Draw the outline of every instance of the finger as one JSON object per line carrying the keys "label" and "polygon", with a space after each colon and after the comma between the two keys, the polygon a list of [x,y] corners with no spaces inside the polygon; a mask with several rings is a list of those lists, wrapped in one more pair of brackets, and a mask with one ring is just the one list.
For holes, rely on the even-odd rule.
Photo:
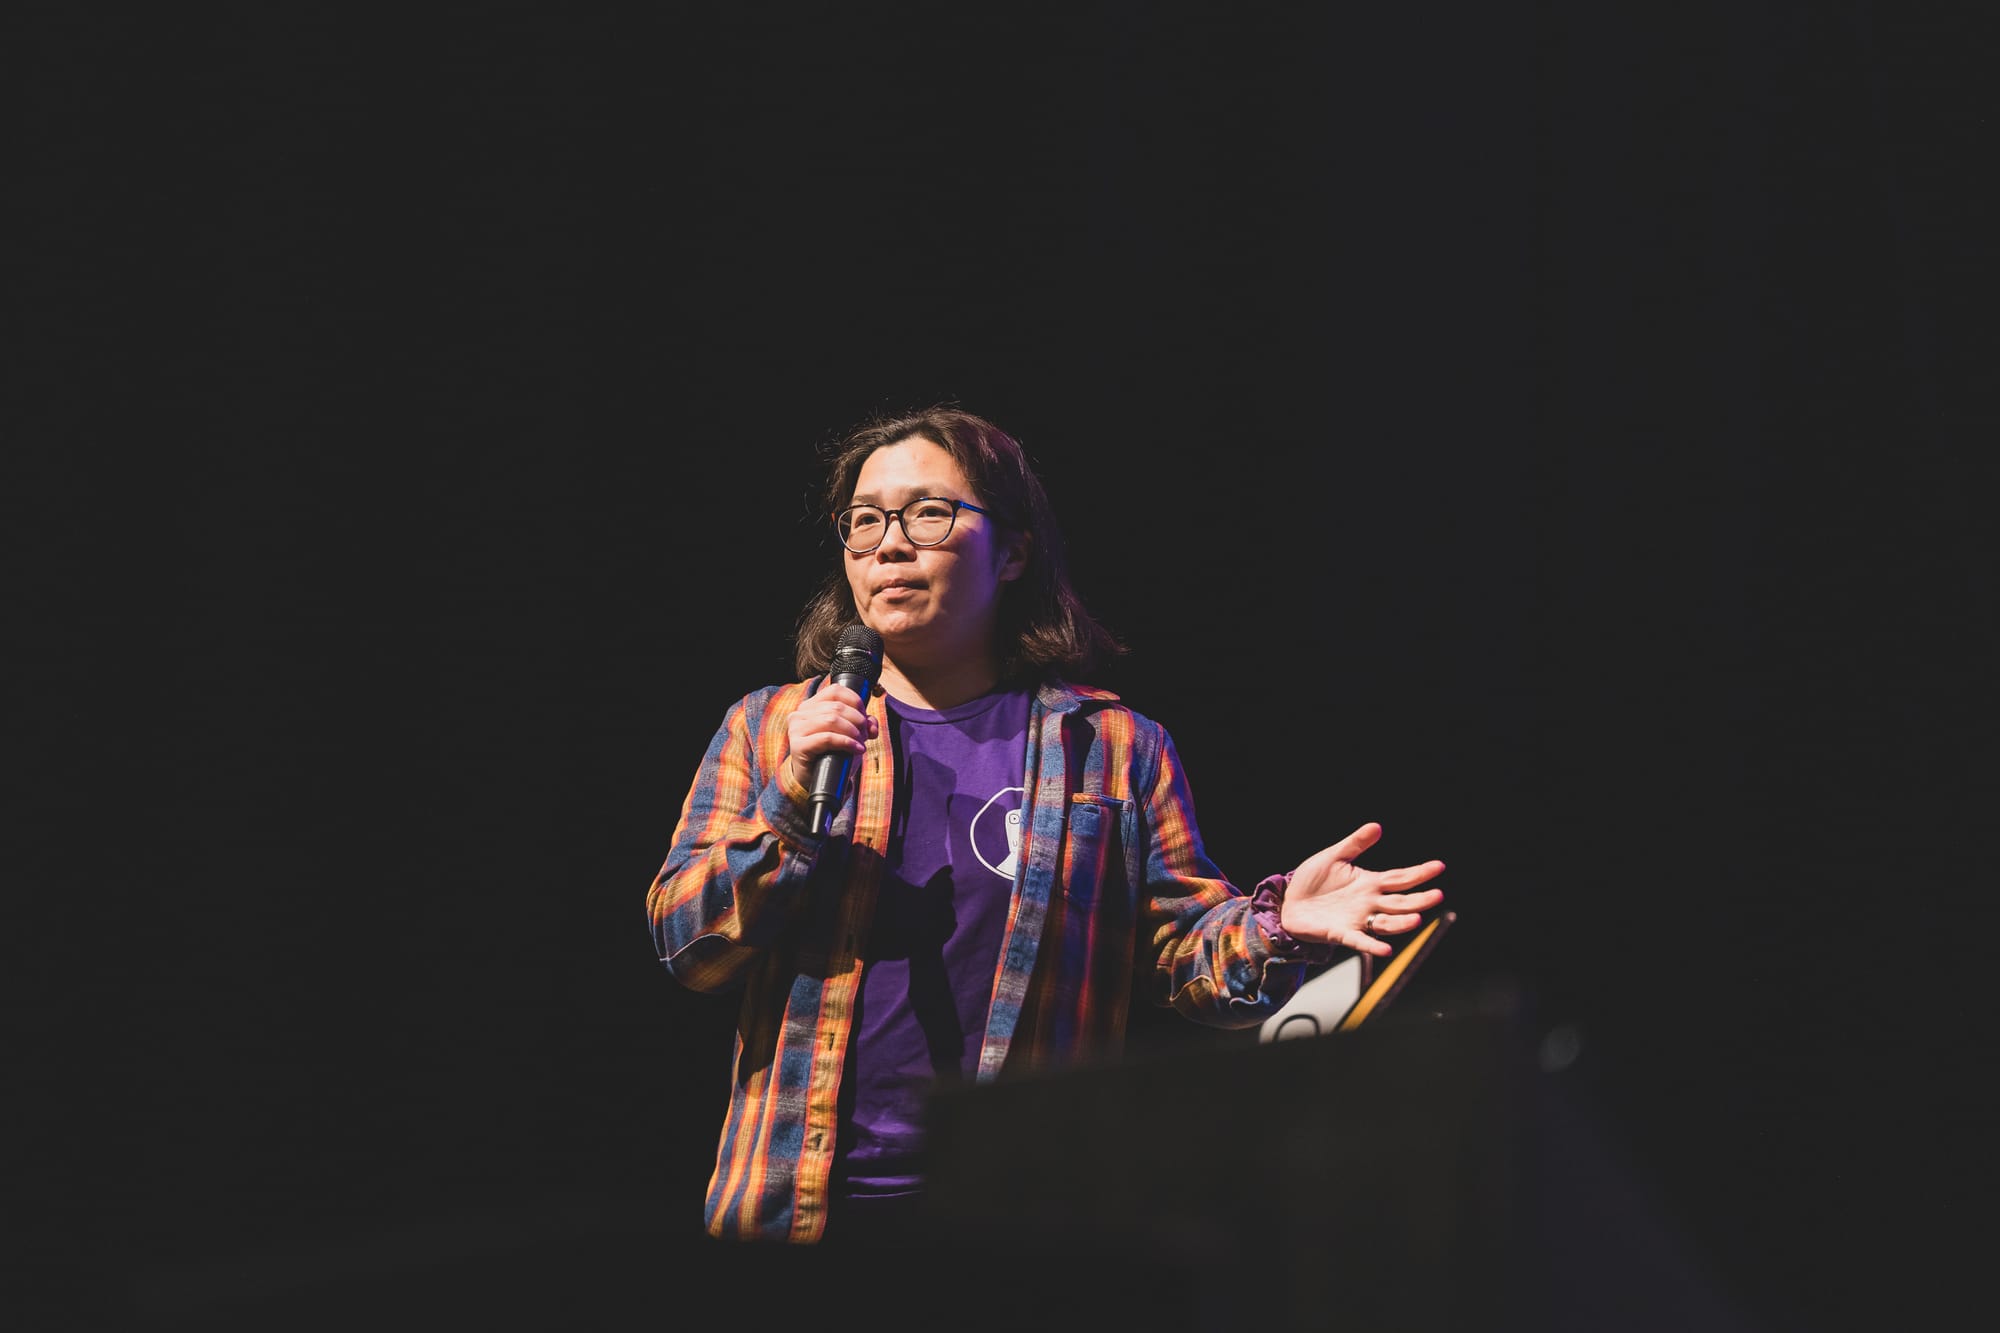
{"label": "finger", "polygon": [[1418,913],[1433,907],[1443,900],[1444,894],[1442,889],[1432,889],[1414,893],[1384,894],[1377,899],[1377,911],[1384,914],[1397,912],[1406,913]]}
{"label": "finger", "polygon": [[809,730],[820,731],[839,729],[856,736],[863,734],[871,725],[872,719],[860,709],[829,700],[826,707],[815,707],[809,712],[802,708],[798,716]]}
{"label": "finger", "polygon": [[817,731],[817,737],[824,738],[837,746],[859,751],[865,748],[865,719],[858,722],[839,716]]}
{"label": "finger", "polygon": [[1381,838],[1382,826],[1377,822],[1372,821],[1362,825],[1330,849],[1338,859],[1352,861],[1362,852],[1375,844]]}
{"label": "finger", "polygon": [[1403,867],[1380,872],[1379,881],[1385,888],[1393,890],[1409,888],[1433,879],[1445,870],[1445,864],[1439,860],[1433,860],[1415,866]]}
{"label": "finger", "polygon": [[868,719],[863,715],[847,710],[843,710],[830,716],[820,730],[828,732],[836,732],[847,738],[857,740],[867,733]]}
{"label": "finger", "polygon": [[860,711],[863,703],[861,696],[851,688],[829,681],[820,688],[812,697],[816,699],[836,702]]}
{"label": "finger", "polygon": [[829,700],[816,703],[810,710],[802,709],[795,716],[799,722],[811,729],[820,729],[835,721],[847,726],[857,728],[863,724],[866,716],[862,711],[836,701]]}
{"label": "finger", "polygon": [[1380,958],[1390,957],[1395,951],[1395,946],[1370,934],[1359,931],[1346,931],[1339,936],[1337,942],[1357,952]]}
{"label": "finger", "polygon": [[858,752],[865,748],[864,736],[868,719],[856,715],[852,718],[834,712],[821,719],[800,719],[803,723],[795,736],[793,749],[802,753],[820,754],[837,749],[845,749]]}
{"label": "finger", "polygon": [[1371,934],[1377,935],[1406,933],[1414,929],[1422,922],[1423,918],[1420,913],[1380,910],[1371,914],[1367,928]]}

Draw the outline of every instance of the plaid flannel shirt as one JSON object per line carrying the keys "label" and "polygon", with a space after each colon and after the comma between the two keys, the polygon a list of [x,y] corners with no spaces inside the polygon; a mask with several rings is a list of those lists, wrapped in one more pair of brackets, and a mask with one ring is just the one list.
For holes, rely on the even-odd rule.
{"label": "plaid flannel shirt", "polygon": [[[670,852],[648,893],[648,913],[659,956],[676,980],[703,993],[743,989],[729,1102],[704,1208],[708,1231],[721,1238],[814,1242],[823,1235],[835,1144],[839,1090],[861,977],[861,955],[888,849],[894,775],[891,747],[877,741],[855,760],[845,802],[824,839],[808,833],[808,795],[785,767],[787,718],[821,683],[816,679],[756,691],[731,706],[710,744],[684,803]],[[1252,899],[1223,876],[1204,851],[1185,777],[1167,731],[1103,690],[1054,682],[1041,686],[1031,706],[1025,773],[1027,819],[976,1079],[1114,1056],[1121,1050],[1139,965],[1151,969],[1150,999],[1201,1023],[1238,1029],[1259,1023],[1292,997],[1307,971],[1298,959],[1274,953],[1271,933],[1252,915]],[[867,705],[887,737],[886,705],[878,692]]]}

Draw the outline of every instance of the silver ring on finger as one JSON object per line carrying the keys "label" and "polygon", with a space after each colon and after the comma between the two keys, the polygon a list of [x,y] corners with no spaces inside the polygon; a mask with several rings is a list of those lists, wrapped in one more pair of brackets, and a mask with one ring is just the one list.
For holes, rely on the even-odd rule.
{"label": "silver ring on finger", "polygon": [[1365,918],[1363,924],[1363,928],[1365,932],[1373,932],[1377,929],[1378,913],[1370,913]]}

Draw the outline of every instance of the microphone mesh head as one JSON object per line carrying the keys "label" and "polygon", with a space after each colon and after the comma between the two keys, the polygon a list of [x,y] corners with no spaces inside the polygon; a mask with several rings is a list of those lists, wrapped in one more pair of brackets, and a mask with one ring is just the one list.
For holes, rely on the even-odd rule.
{"label": "microphone mesh head", "polygon": [[840,634],[829,669],[833,673],[852,673],[864,675],[871,683],[879,679],[883,646],[881,635],[865,625],[857,622],[846,627]]}

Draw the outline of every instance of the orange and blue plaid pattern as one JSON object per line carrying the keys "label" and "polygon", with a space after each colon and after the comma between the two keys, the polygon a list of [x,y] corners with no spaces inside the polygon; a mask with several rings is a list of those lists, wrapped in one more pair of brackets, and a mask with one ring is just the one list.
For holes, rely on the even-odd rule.
{"label": "orange and blue plaid pattern", "polygon": [[[703,992],[742,991],[729,1103],[705,1204],[706,1226],[717,1237],[810,1243],[824,1234],[840,1082],[861,977],[861,954],[888,847],[894,776],[890,746],[874,742],[855,764],[845,805],[824,840],[807,831],[807,793],[786,772],[786,719],[820,684],[816,679],[757,691],[731,706],[707,750],[684,803],[670,852],[648,893],[648,913],[659,956],[678,981]],[[1273,956],[1269,935],[1251,919],[1251,900],[1208,859],[1196,824],[1188,783],[1168,732],[1103,690],[1051,682],[1040,689],[1031,709],[1025,772],[1027,821],[977,1078],[1112,1058],[1122,1049],[1130,999],[1137,994],[1209,1026],[1255,1026],[1286,1002],[1307,974],[1298,963]],[[887,735],[885,706],[879,693],[867,706]],[[1150,972],[1148,989],[1135,991],[1141,967]]]}

